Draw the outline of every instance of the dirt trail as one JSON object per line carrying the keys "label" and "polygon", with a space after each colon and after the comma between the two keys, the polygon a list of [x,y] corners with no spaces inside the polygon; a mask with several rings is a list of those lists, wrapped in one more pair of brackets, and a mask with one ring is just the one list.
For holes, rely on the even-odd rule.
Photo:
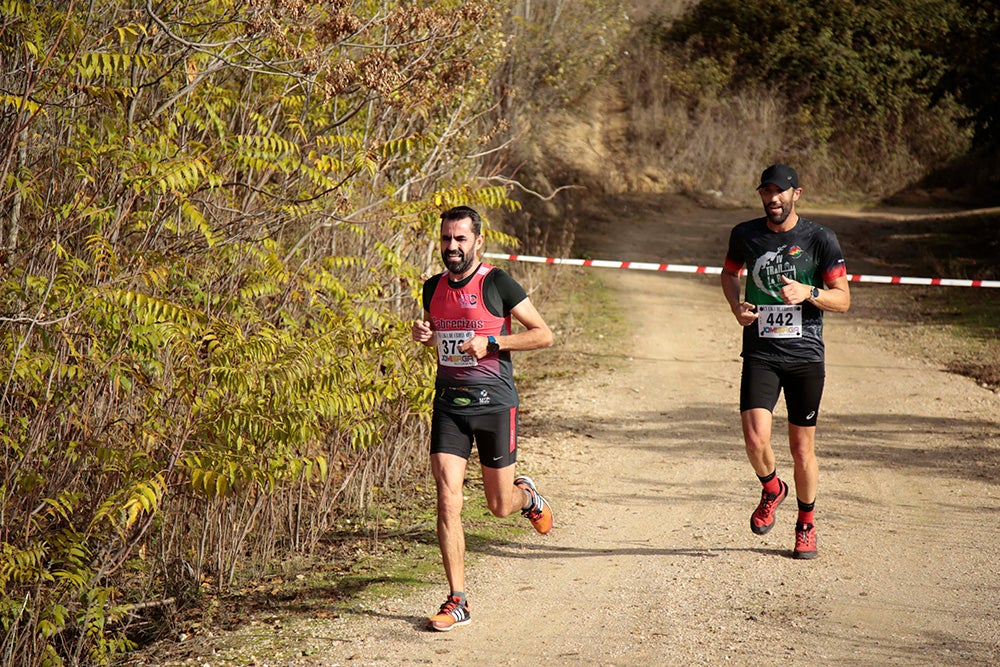
{"label": "dirt trail", "polygon": [[[984,665],[1000,663],[998,475],[1000,464],[1000,396],[922,362],[888,355],[866,338],[865,324],[840,315],[827,318],[828,385],[818,438],[822,485],[817,506],[820,558],[809,562],[790,559],[795,513],[792,502],[781,508],[775,529],[764,538],[751,534],[747,523],[760,491],[742,451],[737,412],[738,331],[712,277],[685,277],[624,271],[606,275],[635,331],[628,340],[592,357],[572,381],[547,381],[539,393],[526,397],[522,469],[530,472],[555,506],[556,527],[549,536],[528,535],[520,546],[486,546],[468,578],[474,623],[446,634],[423,631],[424,618],[441,600],[437,589],[364,609],[359,619],[337,620],[328,631],[342,640],[328,645],[314,664],[387,665],[465,664],[630,665],[757,664],[766,659],[788,665]],[[779,470],[791,476],[783,419],[775,419]]]}
{"label": "dirt trail", "polygon": [[[743,452],[737,411],[739,331],[722,298],[717,277],[601,270],[631,332],[622,341],[608,340],[602,349],[585,321],[558,333],[556,348],[529,354],[576,356],[580,371],[571,377],[547,377],[523,393],[520,471],[531,475],[554,507],[556,527],[548,537],[528,532],[520,544],[469,544],[479,561],[467,572],[473,622],[448,634],[425,631],[425,618],[442,602],[442,587],[370,602],[339,618],[316,618],[286,627],[248,623],[219,644],[252,643],[264,653],[273,634],[274,651],[248,662],[256,666],[408,665],[759,665],[1000,665],[1000,395],[907,352],[907,346],[875,336],[872,294],[864,284],[852,287],[855,306],[849,314],[827,316],[828,380],[817,437],[821,474],[817,507],[820,559],[792,560],[794,501],[782,505],[774,531],[760,538],[747,525],[761,491]],[[639,198],[589,214],[590,224],[578,233],[576,250],[599,258],[718,265],[728,230],[742,212],[699,210],[679,199],[666,202]],[[829,223],[846,243],[849,271],[876,273],[897,268],[885,263],[871,222],[843,218]],[[774,437],[780,475],[791,476],[782,402],[778,405]],[[223,650],[198,665],[249,664]]]}

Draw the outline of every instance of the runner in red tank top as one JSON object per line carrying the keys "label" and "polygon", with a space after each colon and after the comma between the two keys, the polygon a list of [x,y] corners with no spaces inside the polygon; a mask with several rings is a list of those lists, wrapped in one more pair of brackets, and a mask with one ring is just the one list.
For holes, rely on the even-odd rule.
{"label": "runner in red tank top", "polygon": [[[423,287],[423,318],[412,325],[413,340],[436,349],[438,366],[431,433],[430,458],[437,489],[437,528],[438,540],[450,593],[438,613],[427,620],[430,628],[443,632],[471,621],[465,590],[464,554],[465,540],[461,519],[465,474],[473,443],[478,450],[488,508],[496,517],[505,517],[518,510],[544,535],[552,529],[552,511],[529,477],[515,477],[518,397],[513,379],[510,351],[540,349],[551,345],[554,336],[520,285],[502,270],[480,263],[477,256],[484,242],[479,214],[469,207],[456,207],[441,214],[441,256],[448,270],[429,279]],[[511,332],[511,317],[523,326],[525,331]]]}

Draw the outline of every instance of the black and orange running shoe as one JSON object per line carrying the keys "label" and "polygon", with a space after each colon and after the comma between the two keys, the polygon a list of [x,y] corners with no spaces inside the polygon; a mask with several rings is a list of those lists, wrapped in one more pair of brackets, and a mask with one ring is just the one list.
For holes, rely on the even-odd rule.
{"label": "black and orange running shoe", "polygon": [[813,559],[818,557],[817,540],[817,533],[814,524],[808,523],[797,522],[795,532],[795,545],[793,553],[793,557],[797,559]]}
{"label": "black and orange running shoe", "polygon": [[544,535],[551,531],[553,524],[553,514],[547,502],[537,491],[534,483],[529,477],[519,476],[514,481],[515,486],[528,492],[532,501],[531,506],[521,512],[522,516],[528,518],[537,532]]}
{"label": "black and orange running shoe", "polygon": [[779,479],[780,488],[778,493],[774,494],[770,494],[762,490],[762,494],[760,502],[758,506],[752,514],[750,523],[752,532],[758,535],[763,535],[770,531],[774,524],[776,512],[779,506],[787,496],[789,490],[787,484]]}
{"label": "black and orange running shoe", "polygon": [[457,596],[449,595],[447,600],[441,606],[438,613],[428,619],[428,626],[432,629],[438,631],[445,632],[449,631],[458,626],[464,625],[471,622],[471,617],[469,609],[468,601],[461,601]]}

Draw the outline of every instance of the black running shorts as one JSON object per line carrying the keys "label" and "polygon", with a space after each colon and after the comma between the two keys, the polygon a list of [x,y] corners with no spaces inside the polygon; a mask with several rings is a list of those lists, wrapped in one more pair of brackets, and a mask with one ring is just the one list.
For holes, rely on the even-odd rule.
{"label": "black running shorts", "polygon": [[477,448],[481,465],[488,468],[504,468],[515,463],[517,456],[517,408],[513,407],[501,412],[464,416],[439,410],[433,411],[430,452],[455,454],[469,460],[474,441]]}
{"label": "black running shorts", "polygon": [[816,426],[825,380],[825,362],[793,363],[785,364],[752,359],[744,359],[741,381],[740,398],[740,412],[755,408],[763,408],[773,413],[780,393],[784,390],[787,413],[789,423],[799,426]]}

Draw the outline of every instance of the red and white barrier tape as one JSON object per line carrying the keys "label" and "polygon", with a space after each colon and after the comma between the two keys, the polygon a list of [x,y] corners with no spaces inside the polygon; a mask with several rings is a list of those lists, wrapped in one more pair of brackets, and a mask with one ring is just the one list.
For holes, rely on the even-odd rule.
{"label": "red and white barrier tape", "polygon": [[[660,264],[656,263],[545,257],[525,255],[490,253],[484,253],[484,258],[490,259],[604,268],[611,268],[703,274],[721,274],[721,267],[716,267],[676,264]],[[979,280],[891,276],[848,274],[848,281],[853,282],[861,282],[894,284],[969,287],[983,287],[1000,288],[1000,281],[992,280]]]}

